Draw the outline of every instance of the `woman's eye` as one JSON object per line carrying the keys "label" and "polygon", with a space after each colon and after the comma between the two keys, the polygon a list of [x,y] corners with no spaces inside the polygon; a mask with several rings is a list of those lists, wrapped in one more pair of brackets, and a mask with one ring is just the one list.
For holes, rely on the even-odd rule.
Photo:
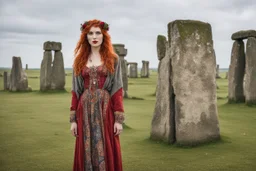
{"label": "woman's eye", "polygon": [[100,32],[96,32],[97,35],[98,33],[98,35],[102,33]]}

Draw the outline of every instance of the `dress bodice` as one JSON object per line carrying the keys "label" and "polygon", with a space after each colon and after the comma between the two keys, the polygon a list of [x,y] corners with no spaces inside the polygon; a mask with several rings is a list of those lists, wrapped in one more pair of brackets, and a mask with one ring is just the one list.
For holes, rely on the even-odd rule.
{"label": "dress bodice", "polygon": [[85,67],[82,72],[82,76],[84,80],[84,88],[87,89],[102,89],[103,86],[107,77],[107,69],[105,65],[101,65],[99,66]]}

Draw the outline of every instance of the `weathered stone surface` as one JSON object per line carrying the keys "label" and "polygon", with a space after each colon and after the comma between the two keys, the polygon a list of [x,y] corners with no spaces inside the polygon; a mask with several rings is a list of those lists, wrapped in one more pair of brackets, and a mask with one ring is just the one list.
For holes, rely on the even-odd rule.
{"label": "weathered stone surface", "polygon": [[244,87],[245,93],[245,100],[247,104],[256,104],[256,38],[252,37],[251,37],[249,38],[248,38],[246,46],[246,56],[245,79],[245,89]]}
{"label": "weathered stone surface", "polygon": [[55,51],[54,55],[54,59],[52,68],[51,83],[51,89],[56,90],[64,90],[65,84],[65,73],[63,57],[62,52],[58,51]]}
{"label": "weathered stone surface", "polygon": [[62,44],[60,42],[46,41],[48,42],[44,42],[43,49],[46,51],[52,51],[50,50],[57,51],[61,51],[62,47]]}
{"label": "weathered stone surface", "polygon": [[130,69],[129,64],[130,66],[129,62],[126,61],[127,69],[127,77],[131,76],[130,75]]}
{"label": "weathered stone surface", "polygon": [[144,61],[143,59],[142,63],[141,76],[143,78],[148,78],[149,76],[149,61]]}
{"label": "weathered stone surface", "polygon": [[216,68],[216,78],[221,78],[219,75],[219,65],[217,65]]}
{"label": "weathered stone surface", "polygon": [[126,46],[123,44],[113,44],[114,49],[115,51],[118,55],[121,63],[122,72],[123,88],[124,93],[123,91],[124,98],[128,98],[128,80],[127,69],[127,65],[125,61],[125,59],[124,59],[127,54],[127,49],[123,48]]}
{"label": "weathered stone surface", "polygon": [[228,72],[226,72],[225,80],[226,79],[228,79]]}
{"label": "weathered stone surface", "polygon": [[162,35],[158,35],[157,40],[157,50],[158,60],[160,60],[165,57],[167,42],[166,37]]}
{"label": "weathered stone surface", "polygon": [[7,84],[8,74],[5,70],[4,72],[4,90],[8,90]]}
{"label": "weathered stone surface", "polygon": [[129,63],[130,65],[130,72],[129,77],[132,78],[137,78],[138,76],[138,70],[137,63],[135,62],[131,62]]}
{"label": "weathered stone surface", "polygon": [[239,40],[246,39],[250,37],[255,37],[256,39],[256,30],[241,30],[243,31],[239,31],[237,32],[232,34],[231,39],[234,40]]}
{"label": "weathered stone surface", "polygon": [[171,75],[171,62],[170,57],[167,53],[166,56],[159,62],[158,69],[158,80],[156,94],[156,102],[152,121],[151,125],[151,129],[150,138],[154,140],[163,141],[169,143],[173,143],[175,140],[175,129],[174,108],[174,96],[172,86],[172,80],[170,79]]}
{"label": "weathered stone surface", "polygon": [[59,42],[53,42],[53,49],[51,50],[56,51],[61,51],[62,49],[62,44]]}
{"label": "weathered stone surface", "polygon": [[124,48],[125,45],[123,44],[113,44],[113,46],[116,52],[119,56],[126,56],[127,54],[127,49]]}
{"label": "weathered stone surface", "polygon": [[214,53],[211,28],[210,24],[198,21],[188,20],[177,20],[168,24],[168,37],[171,50],[171,57],[173,89],[175,96],[175,121],[176,141],[178,144],[191,145],[211,141],[220,138],[220,134],[217,109],[216,84],[216,61]]}
{"label": "weathered stone surface", "polygon": [[243,88],[243,84],[245,68],[245,61],[244,42],[241,40],[236,40],[233,44],[231,56],[231,60],[229,68],[228,83],[228,98],[230,103],[237,102],[244,102],[245,100]]}
{"label": "weathered stone surface", "polygon": [[10,84],[10,73],[7,73],[7,90],[9,90]]}
{"label": "weathered stone surface", "polygon": [[49,41],[45,42],[44,41],[43,48],[45,51],[49,51],[53,50],[53,42]]}
{"label": "weathered stone surface", "polygon": [[13,57],[12,60],[12,67],[10,76],[9,85],[9,91],[28,91],[28,82],[27,75],[24,70],[23,72],[21,58],[19,57]]}
{"label": "weathered stone surface", "polygon": [[124,97],[124,98],[128,98],[128,74],[127,76],[128,70],[127,62],[128,61],[124,60],[122,68],[123,66],[125,73],[122,73],[124,79],[123,80],[123,89],[124,93],[123,91]]}
{"label": "weathered stone surface", "polygon": [[51,82],[52,66],[52,55],[51,51],[45,51],[44,54],[43,59],[41,63],[40,76],[40,91],[44,91],[52,89],[51,88]]}

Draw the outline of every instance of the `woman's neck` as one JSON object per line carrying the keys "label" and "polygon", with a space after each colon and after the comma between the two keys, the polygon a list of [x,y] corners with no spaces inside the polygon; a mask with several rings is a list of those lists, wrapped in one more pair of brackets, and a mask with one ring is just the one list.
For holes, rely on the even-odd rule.
{"label": "woman's neck", "polygon": [[97,56],[101,53],[99,53],[100,49],[100,45],[99,47],[91,47],[91,53],[93,56]]}
{"label": "woman's neck", "polygon": [[87,66],[97,66],[102,64],[100,52],[99,53],[100,47],[92,47],[91,50],[91,54],[89,56],[88,63],[87,61]]}

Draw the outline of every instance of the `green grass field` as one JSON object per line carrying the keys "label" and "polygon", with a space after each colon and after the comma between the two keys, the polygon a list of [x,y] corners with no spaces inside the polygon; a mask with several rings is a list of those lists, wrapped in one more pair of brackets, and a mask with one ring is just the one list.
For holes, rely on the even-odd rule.
{"label": "green grass field", "polygon": [[[227,104],[227,81],[224,77],[224,73],[221,74],[222,79],[217,79],[217,83],[220,89],[217,90],[218,100],[218,113],[220,125],[221,136],[221,140],[218,142],[206,144],[196,147],[180,147],[176,145],[170,145],[163,143],[149,140],[151,121],[154,109],[155,99],[154,95],[157,79],[157,72],[152,72],[150,78],[145,78],[129,79],[129,95],[132,97],[142,98],[145,100],[133,99],[125,99],[124,103],[126,115],[126,124],[132,129],[125,129],[121,137],[123,164],[125,171],[252,171],[256,170],[256,107],[249,107],[244,104]],[[69,111],[71,96],[70,92],[71,88],[71,76],[66,76],[66,88],[67,92],[39,93],[39,78],[32,78],[39,75],[39,70],[28,70],[29,84],[33,90],[32,92],[24,93],[3,92],[3,77],[0,77],[0,125],[1,129],[0,134],[0,171],[68,171],[72,170],[74,146],[75,139],[70,135]],[[1,69],[0,73],[4,73]],[[67,73],[71,73],[70,69]]]}

